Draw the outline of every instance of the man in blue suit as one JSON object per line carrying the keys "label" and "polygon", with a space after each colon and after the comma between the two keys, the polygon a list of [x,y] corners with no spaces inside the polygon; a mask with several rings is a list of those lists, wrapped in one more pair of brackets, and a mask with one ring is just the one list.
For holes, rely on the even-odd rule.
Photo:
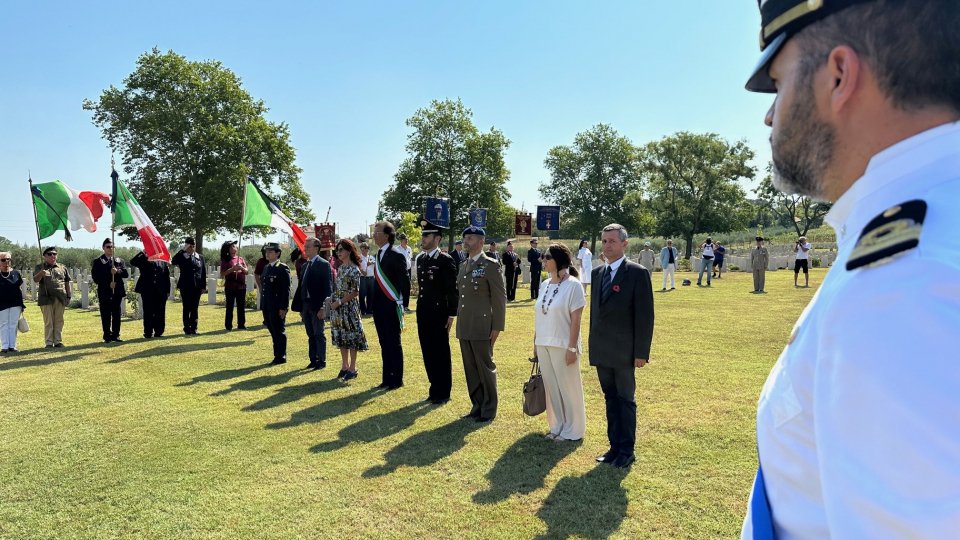
{"label": "man in blue suit", "polygon": [[319,256],[320,242],[316,237],[308,237],[304,244],[304,252],[307,260],[304,264],[301,281],[299,288],[302,306],[301,316],[308,338],[309,363],[307,368],[317,370],[326,368],[326,340],[324,328],[325,313],[324,309],[325,301],[332,294],[332,275],[329,263]]}

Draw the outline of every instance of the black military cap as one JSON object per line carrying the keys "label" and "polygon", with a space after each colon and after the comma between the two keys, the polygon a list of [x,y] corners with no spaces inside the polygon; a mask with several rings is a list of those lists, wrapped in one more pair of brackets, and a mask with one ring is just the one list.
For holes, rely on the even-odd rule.
{"label": "black military cap", "polygon": [[112,247],[113,245],[113,243],[111,239],[109,237],[102,242],[102,247],[104,247],[104,248],[108,246]]}
{"label": "black military cap", "polygon": [[267,242],[263,247],[264,250],[271,250],[279,253],[283,251],[282,250],[280,244],[276,242]]}
{"label": "black military cap", "polygon": [[419,223],[421,230],[421,235],[430,235],[428,234],[442,235],[444,230],[448,227],[444,227],[432,222],[425,216],[421,216]]}
{"label": "black military cap", "polygon": [[461,240],[456,240],[455,243],[455,245],[462,245],[463,243],[463,241]]}
{"label": "black military cap", "polygon": [[184,240],[184,244],[187,245],[195,245],[196,243],[193,238],[188,236]]}
{"label": "black military cap", "polygon": [[51,247],[47,247],[43,252],[43,255],[46,255],[57,254],[57,249],[53,246],[49,246]]}
{"label": "black military cap", "polygon": [[532,244],[534,244],[538,243],[538,239],[534,238],[530,240],[531,245]]}
{"label": "black military cap", "polygon": [[757,0],[761,15],[760,47],[763,54],[745,86],[748,91],[770,93],[775,93],[776,89],[768,74],[769,65],[787,40],[808,25],[852,5],[868,0]]}
{"label": "black military cap", "polygon": [[462,236],[465,236],[469,234],[477,235],[485,237],[486,233],[483,228],[471,225],[463,230]]}
{"label": "black military cap", "polygon": [[756,239],[756,241],[762,241],[764,240],[762,236],[757,236]]}

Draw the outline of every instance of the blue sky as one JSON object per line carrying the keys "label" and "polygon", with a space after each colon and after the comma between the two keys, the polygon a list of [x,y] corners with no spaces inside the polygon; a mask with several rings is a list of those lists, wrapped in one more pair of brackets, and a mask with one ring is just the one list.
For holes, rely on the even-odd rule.
{"label": "blue sky", "polygon": [[[0,198],[0,235],[21,242],[36,243],[26,179],[30,168],[35,182],[60,179],[75,188],[109,191],[109,148],[80,104],[131,73],[138,56],[151,48],[170,49],[193,60],[217,59],[239,75],[247,91],[270,106],[269,120],[288,123],[314,211],[322,219],[329,205],[342,234],[361,233],[376,215],[376,203],[405,155],[406,119],[434,99],[461,98],[483,131],[495,125],[513,142],[507,154],[512,204],[530,209],[542,202],[537,186],[548,177],[542,163],[549,147],[571,143],[575,134],[603,121],[639,144],[680,131],[715,132],[731,141],[745,139],[758,154],[758,170],[769,158],[768,129],[761,123],[772,97],[745,92],[744,83],[758,56],[759,17],[753,0],[652,1],[636,0],[620,2],[507,2],[292,2],[19,2],[6,4],[0,23],[0,180],[7,196]],[[80,231],[73,245],[98,248],[104,234]]]}

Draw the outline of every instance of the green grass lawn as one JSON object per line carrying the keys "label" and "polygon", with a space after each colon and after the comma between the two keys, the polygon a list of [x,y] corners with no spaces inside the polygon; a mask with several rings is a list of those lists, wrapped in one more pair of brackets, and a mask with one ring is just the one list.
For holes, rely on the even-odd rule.
{"label": "green grass lawn", "polygon": [[[339,368],[339,351],[328,350],[328,368],[317,372],[306,371],[306,338],[300,322],[288,327],[290,363],[272,368],[269,336],[256,313],[248,313],[248,331],[224,332],[222,307],[204,306],[200,312],[200,337],[180,335],[180,304],[168,304],[168,335],[156,340],[142,340],[140,321],[124,321],[123,344],[102,345],[96,312],[68,311],[63,349],[42,349],[42,321],[35,305],[26,311],[33,330],[20,336],[21,355],[0,357],[0,536],[4,538],[579,538],[730,538],[738,535],[755,467],[754,405],[765,377],[787,340],[793,324],[816,288],[794,289],[790,272],[767,273],[767,295],[753,295],[750,274],[728,274],[711,288],[684,287],[656,295],[656,327],[651,364],[638,371],[638,460],[628,473],[593,462],[607,448],[603,402],[594,371],[582,362],[589,428],[582,444],[545,441],[546,417],[526,418],[521,411],[521,386],[529,374],[533,309],[530,300],[509,304],[506,330],[496,347],[500,394],[499,417],[483,427],[459,417],[469,410],[458,346],[453,339],[454,388],[452,402],[439,408],[418,403],[428,392],[413,316],[407,316],[405,388],[385,394],[370,390],[380,382],[380,360],[372,319],[364,320],[372,348],[358,358],[359,378],[346,384],[333,380]],[[818,286],[826,271],[814,268],[811,281]]]}

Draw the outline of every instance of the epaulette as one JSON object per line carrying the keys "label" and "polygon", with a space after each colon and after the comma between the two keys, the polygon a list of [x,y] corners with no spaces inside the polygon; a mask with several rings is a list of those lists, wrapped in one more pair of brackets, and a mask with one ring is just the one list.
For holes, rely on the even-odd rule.
{"label": "epaulette", "polygon": [[918,246],[927,207],[924,200],[912,200],[888,209],[870,221],[862,231],[846,265],[848,271],[866,266],[882,264]]}

